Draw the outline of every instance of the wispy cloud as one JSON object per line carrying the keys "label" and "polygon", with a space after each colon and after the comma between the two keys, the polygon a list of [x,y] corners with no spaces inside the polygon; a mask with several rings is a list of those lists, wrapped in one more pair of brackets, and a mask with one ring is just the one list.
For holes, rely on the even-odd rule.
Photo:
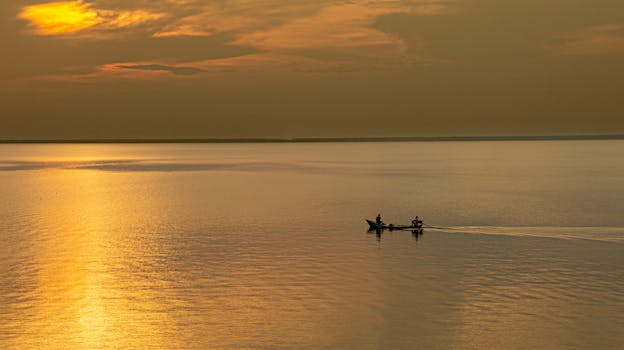
{"label": "wispy cloud", "polygon": [[398,44],[398,39],[371,27],[377,18],[384,15],[403,13],[422,15],[437,15],[457,11],[456,3],[452,1],[434,0],[356,0],[339,2],[323,0],[311,1],[307,0],[291,1],[286,4],[278,0],[259,1],[239,0],[217,2],[199,8],[195,14],[172,21],[154,36],[184,36],[211,35],[226,33],[231,35],[235,44],[267,50],[336,47],[350,48],[362,46],[393,45]]}
{"label": "wispy cloud", "polygon": [[[359,0],[341,1],[319,0],[294,0],[286,2],[282,0],[214,0],[156,0],[148,2],[133,2],[144,7],[132,7],[130,3],[117,0],[97,0],[89,1],[78,0],[74,1],[52,2],[23,7],[19,17],[29,22],[36,35],[58,36],[68,39],[75,38],[99,40],[104,39],[122,39],[129,35],[142,35],[148,38],[205,37],[219,37],[226,44],[262,52],[242,57],[200,62],[201,66],[207,66],[210,71],[217,67],[240,65],[262,66],[277,59],[284,59],[284,65],[297,58],[304,67],[298,70],[318,72],[329,71],[354,71],[367,62],[386,62],[389,66],[413,61],[402,39],[374,28],[374,22],[382,16],[393,14],[408,14],[430,16],[457,12],[457,0]],[[154,57],[154,62],[114,63],[104,66],[101,72],[112,72],[118,69],[166,72],[176,75],[193,75],[200,72],[158,61],[158,57]],[[185,62],[195,67],[197,62]],[[318,55],[318,51],[324,51],[326,55]],[[274,68],[281,66],[274,63]]]}
{"label": "wispy cloud", "polygon": [[618,23],[614,24],[609,24],[590,27],[577,32],[554,38],[551,41],[551,46],[555,49],[557,53],[567,55],[595,55],[618,54],[624,54],[624,23]]}

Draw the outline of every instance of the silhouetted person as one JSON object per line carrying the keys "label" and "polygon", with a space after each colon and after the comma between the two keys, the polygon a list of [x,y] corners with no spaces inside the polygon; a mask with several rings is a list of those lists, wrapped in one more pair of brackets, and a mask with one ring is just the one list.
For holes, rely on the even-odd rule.
{"label": "silhouetted person", "polygon": [[376,218],[376,222],[379,226],[380,225],[382,224],[382,219],[380,214],[378,214]]}
{"label": "silhouetted person", "polygon": [[417,227],[420,221],[418,216],[417,215],[413,221],[412,219],[412,225],[416,227],[416,225]]}
{"label": "silhouetted person", "polygon": [[417,215],[413,221],[412,219],[412,224],[414,227],[421,228],[423,224],[423,222]]}

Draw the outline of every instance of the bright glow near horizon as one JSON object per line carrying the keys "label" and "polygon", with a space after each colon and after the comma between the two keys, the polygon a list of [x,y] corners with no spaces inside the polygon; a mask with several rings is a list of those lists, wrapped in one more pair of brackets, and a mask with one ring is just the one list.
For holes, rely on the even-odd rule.
{"label": "bright glow near horizon", "polygon": [[72,1],[68,2],[57,2],[28,6],[24,7],[19,17],[30,21],[37,29],[37,33],[46,35],[63,34],[76,32],[93,26],[101,22],[97,12],[89,8],[89,6],[81,1]]}

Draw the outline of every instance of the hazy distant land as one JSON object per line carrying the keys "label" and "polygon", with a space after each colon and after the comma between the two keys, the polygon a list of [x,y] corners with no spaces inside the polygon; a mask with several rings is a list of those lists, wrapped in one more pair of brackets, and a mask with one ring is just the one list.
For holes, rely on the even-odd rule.
{"label": "hazy distant land", "polygon": [[620,134],[614,135],[556,135],[534,136],[442,136],[420,137],[401,136],[393,137],[311,137],[289,138],[170,138],[138,138],[128,139],[124,138],[94,139],[6,139],[0,140],[0,144],[31,144],[46,143],[59,144],[66,143],[70,144],[77,143],[312,143],[335,142],[436,142],[459,141],[551,141],[570,140],[624,140],[624,135]]}

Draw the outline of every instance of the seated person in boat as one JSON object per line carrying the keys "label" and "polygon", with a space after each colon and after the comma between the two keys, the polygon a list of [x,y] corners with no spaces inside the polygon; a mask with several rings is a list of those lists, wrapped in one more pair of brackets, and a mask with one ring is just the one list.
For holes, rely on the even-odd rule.
{"label": "seated person in boat", "polygon": [[418,227],[422,225],[422,219],[421,221],[417,215],[413,221],[412,219],[412,224],[414,227]]}
{"label": "seated person in boat", "polygon": [[376,218],[376,222],[379,226],[380,225],[383,223],[381,217],[381,216],[379,213]]}

